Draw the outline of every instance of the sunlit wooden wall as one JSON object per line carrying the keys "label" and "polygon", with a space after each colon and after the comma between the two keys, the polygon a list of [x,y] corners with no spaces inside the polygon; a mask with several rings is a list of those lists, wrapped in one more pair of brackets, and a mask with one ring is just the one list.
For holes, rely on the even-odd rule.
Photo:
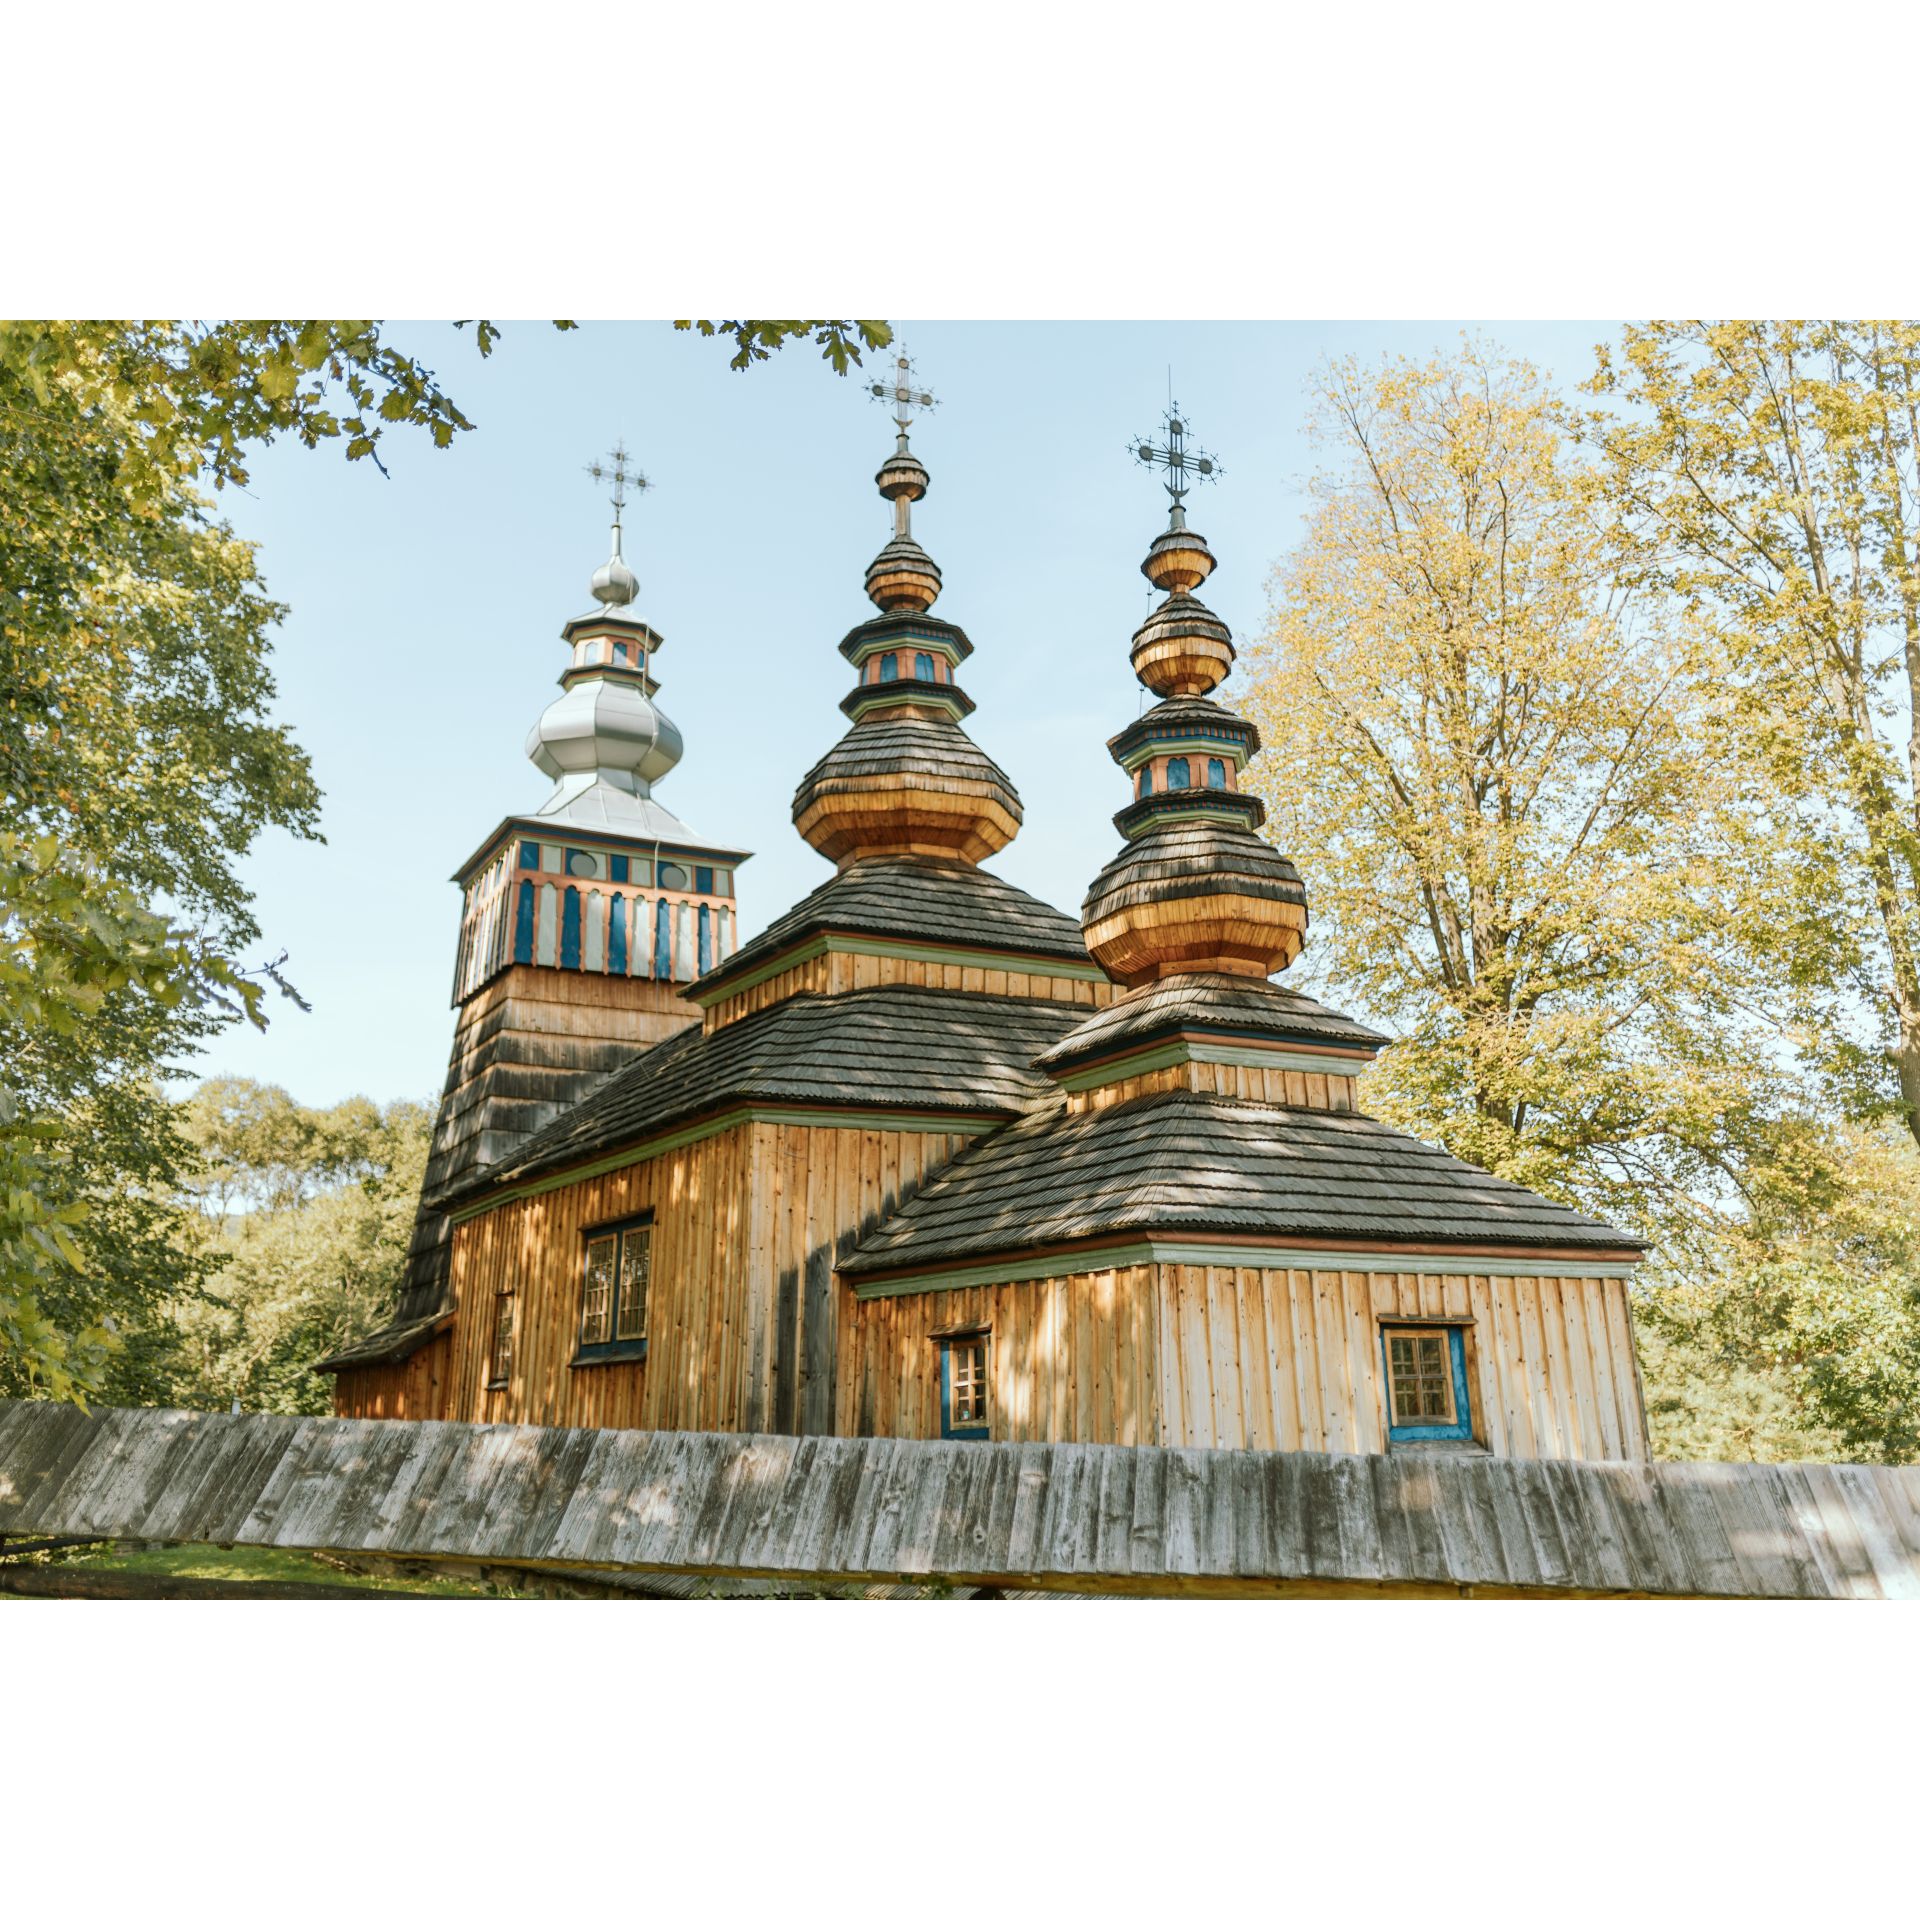
{"label": "sunlit wooden wall", "polygon": [[938,1332],[981,1324],[992,1331],[990,1438],[1368,1453],[1385,1451],[1387,1407],[1380,1342],[1381,1316],[1470,1318],[1465,1341],[1475,1438],[1497,1456],[1642,1461],[1649,1453],[1624,1280],[1313,1272],[1221,1267],[1145,1265],[1082,1275],[852,1302],[842,1317],[839,1411],[841,1433],[934,1439],[940,1432]]}

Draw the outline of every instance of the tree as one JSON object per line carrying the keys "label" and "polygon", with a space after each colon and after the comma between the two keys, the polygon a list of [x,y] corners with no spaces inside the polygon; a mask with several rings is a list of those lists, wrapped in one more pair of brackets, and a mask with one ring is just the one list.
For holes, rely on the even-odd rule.
{"label": "tree", "polygon": [[174,1297],[163,1309],[178,1367],[170,1397],[177,1404],[225,1407],[236,1397],[250,1410],[323,1414],[330,1409],[330,1385],[309,1371],[312,1361],[371,1333],[391,1316],[416,1213],[434,1117],[432,1104],[397,1101],[382,1109],[361,1098],[324,1110],[302,1108],[282,1089],[234,1077],[204,1082],[184,1105],[183,1129],[202,1157],[205,1171],[189,1183],[199,1199],[190,1231],[219,1265],[203,1290]]}
{"label": "tree", "polygon": [[1637,529],[1646,577],[1688,598],[1721,649],[1716,668],[1740,716],[1723,743],[1770,810],[1770,832],[1783,849],[1775,911],[1833,986],[1856,991],[1864,1019],[1853,1034],[1836,1029],[1816,1057],[1856,1114],[1898,1113],[1920,1141],[1920,733],[1914,722],[1920,679],[1920,326],[1903,322],[1696,322],[1627,327],[1618,356],[1606,352],[1591,390],[1627,404],[1602,433],[1613,504]]}
{"label": "tree", "polygon": [[[0,976],[19,987],[0,1006],[0,1390],[153,1398],[163,1356],[116,1325],[155,1329],[154,1302],[196,1287],[207,1275],[205,1248],[179,1236],[174,1196],[193,1160],[161,1085],[173,1060],[228,1017],[265,1018],[258,989],[225,958],[259,935],[234,864],[268,825],[316,838],[318,794],[306,756],[285,728],[270,723],[269,633],[284,611],[262,593],[253,549],[216,521],[198,487],[245,483],[247,449],[286,433],[379,464],[379,439],[392,427],[426,432],[442,448],[472,425],[427,367],[384,344],[379,322],[15,322],[0,322],[0,785],[10,867],[0,905]],[[805,336],[841,371],[890,337],[880,322],[699,322],[737,345],[739,366]],[[490,352],[498,330],[478,322],[479,351]],[[151,911],[163,900],[183,928]]]}
{"label": "tree", "polygon": [[1622,543],[1569,445],[1567,420],[1535,369],[1469,342],[1452,357],[1323,368],[1314,432],[1334,461],[1318,475],[1305,539],[1270,579],[1270,621],[1256,644],[1246,705],[1266,744],[1248,779],[1268,800],[1272,834],[1308,876],[1320,975],[1401,1037],[1369,1079],[1368,1105],[1494,1172],[1660,1235],[1669,1254],[1716,1221],[1776,1122],[1797,1105],[1763,986],[1785,964],[1768,913],[1777,864],[1738,786],[1701,749],[1723,717],[1683,610],[1622,572]]}

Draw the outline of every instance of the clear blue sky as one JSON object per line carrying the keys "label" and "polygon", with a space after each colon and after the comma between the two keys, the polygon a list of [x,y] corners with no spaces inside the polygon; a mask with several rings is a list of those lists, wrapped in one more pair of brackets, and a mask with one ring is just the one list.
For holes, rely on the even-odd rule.
{"label": "clear blue sky", "polygon": [[[747,935],[822,881],[831,869],[792,833],[788,804],[799,777],[848,725],[836,704],[852,682],[836,642],[871,611],[860,583],[891,522],[870,478],[892,445],[882,408],[803,349],[735,374],[722,347],[653,323],[509,327],[489,362],[448,325],[408,324],[389,336],[438,369],[477,428],[444,453],[395,431],[382,445],[391,478],[338,452],[277,445],[254,459],[250,489],[220,501],[239,533],[258,542],[267,588],[292,609],[277,641],[278,712],[310,752],[324,797],[324,846],[269,833],[244,865],[271,955],[284,947],[311,1014],[281,1003],[267,1035],[232,1031],[194,1064],[280,1083],[304,1103],[436,1096],[446,1067],[458,894],[446,878],[506,812],[536,806],[550,785],[523,757],[525,733],[557,689],[561,623],[591,606],[587,578],[606,555],[608,510],[582,466],[623,434],[656,486],[627,516],[643,614],[665,634],[659,702],[683,730],[688,751],[659,798],[700,834],[757,850],[738,880]],[[1165,494],[1125,453],[1129,438],[1157,427],[1168,380],[1225,477],[1188,503],[1220,564],[1203,597],[1244,637],[1260,626],[1268,570],[1300,535],[1308,470],[1306,382],[1323,354],[1425,353],[1457,343],[1459,323],[904,323],[899,334],[942,404],[913,440],[933,479],[913,526],[946,578],[938,612],[964,627],[978,649],[960,676],[979,706],[967,727],[1020,788],[1027,822],[993,870],[1075,915],[1088,881],[1118,843],[1110,819],[1127,792],[1102,743],[1140,709],[1126,646],[1149,601],[1137,563],[1164,520]],[[1569,383],[1584,377],[1611,324],[1484,324],[1478,331]],[[1312,887],[1313,849],[1290,849]]]}

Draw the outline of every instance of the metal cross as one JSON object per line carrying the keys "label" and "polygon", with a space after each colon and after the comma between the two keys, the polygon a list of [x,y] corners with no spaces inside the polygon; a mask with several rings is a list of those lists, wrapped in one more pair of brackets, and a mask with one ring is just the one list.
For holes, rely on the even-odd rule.
{"label": "metal cross", "polygon": [[869,383],[870,396],[892,407],[898,432],[904,439],[915,413],[929,411],[938,404],[933,395],[917,385],[912,360],[903,352],[898,354],[883,376]]}
{"label": "metal cross", "polygon": [[647,490],[652,484],[637,466],[632,464],[622,438],[607,457],[608,465],[597,459],[584,469],[597,483],[611,480],[613,487],[611,502],[615,511],[615,526],[619,526],[621,512],[626,502],[629,488],[636,496]]}
{"label": "metal cross", "polygon": [[1186,493],[1192,485],[1212,481],[1222,471],[1217,462],[1197,448],[1189,448],[1186,443],[1187,423],[1177,407],[1170,405],[1164,415],[1164,442],[1138,438],[1129,444],[1129,449],[1144,465],[1165,468],[1167,477],[1164,483],[1176,509],[1180,508]]}

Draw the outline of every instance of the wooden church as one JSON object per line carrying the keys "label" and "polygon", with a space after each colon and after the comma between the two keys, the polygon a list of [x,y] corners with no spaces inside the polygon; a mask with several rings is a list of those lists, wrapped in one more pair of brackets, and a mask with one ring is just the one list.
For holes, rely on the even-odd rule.
{"label": "wooden church", "polygon": [[750,941],[738,938],[736,877],[747,852],[702,840],[654,798],[683,744],[654,701],[661,636],[642,621],[620,543],[592,583],[599,611],[566,625],[562,690],[527,742],[554,791],[536,811],[507,815],[465,864],[452,1058],[399,1311],[379,1336],[327,1360],[340,1415],[733,1432],[1088,1442],[1374,1454],[1410,1447],[1536,1458],[1643,1461],[1650,1454],[1626,1286],[1645,1245],[1365,1117],[1354,1088],[1384,1037],[1274,980],[1302,950],[1309,896],[1294,862],[1262,837],[1263,803],[1240,786],[1258,731],[1213,698],[1236,657],[1228,627],[1195,596],[1216,563],[1182,505],[1193,467],[1177,414],[1157,451],[1174,505],[1142,568],[1163,599],[1132,638],[1131,667],[1158,702],[1108,743],[1130,786],[1115,855],[1091,881],[1078,924],[988,870],[1023,822],[1013,783],[966,731],[968,635],[932,613],[942,576],[911,530],[929,475],[908,445],[916,393],[903,360],[895,377],[896,449],[876,476],[895,530],[865,574],[876,613],[845,636],[847,733],[798,783],[792,824],[834,872]]}

